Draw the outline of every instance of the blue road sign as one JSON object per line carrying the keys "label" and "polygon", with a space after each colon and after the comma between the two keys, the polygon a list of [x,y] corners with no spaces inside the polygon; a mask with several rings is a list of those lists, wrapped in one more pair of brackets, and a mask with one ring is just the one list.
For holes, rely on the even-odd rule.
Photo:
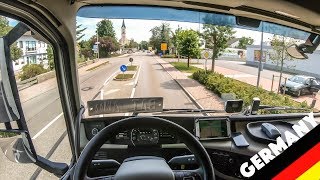
{"label": "blue road sign", "polygon": [[125,65],[121,65],[120,68],[121,71],[123,72],[127,71],[127,66]]}

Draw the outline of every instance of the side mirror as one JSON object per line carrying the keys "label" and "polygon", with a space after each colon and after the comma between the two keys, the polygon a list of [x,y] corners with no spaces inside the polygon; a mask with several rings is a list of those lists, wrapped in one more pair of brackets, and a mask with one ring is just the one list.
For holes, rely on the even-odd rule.
{"label": "side mirror", "polygon": [[294,58],[299,59],[308,59],[308,56],[303,52],[302,47],[304,46],[303,44],[298,46],[296,44],[292,44],[294,45],[289,46],[286,50],[289,55]]}
{"label": "side mirror", "polygon": [[3,153],[8,159],[9,160],[13,162],[24,163],[35,163],[36,161],[36,155],[31,152],[30,145],[28,139],[29,134],[27,132],[18,130],[0,130],[0,147]]}
{"label": "side mirror", "polygon": [[[58,176],[62,176],[68,169],[68,164],[62,163],[52,162],[36,154],[31,137],[29,136],[27,124],[25,119],[20,100],[16,82],[11,58],[10,57],[10,46],[20,37],[25,33],[31,29],[23,23],[19,22],[8,34],[3,37],[0,37],[0,120],[1,128],[5,127],[5,129],[0,129],[0,147],[6,157],[11,161],[19,163],[34,163],[38,166]],[[12,123],[17,125],[17,129],[13,129]]]}

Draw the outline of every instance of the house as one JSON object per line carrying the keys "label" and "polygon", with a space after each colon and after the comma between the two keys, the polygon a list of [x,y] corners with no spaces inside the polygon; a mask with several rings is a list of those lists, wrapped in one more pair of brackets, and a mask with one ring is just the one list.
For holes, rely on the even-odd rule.
{"label": "house", "polygon": [[48,45],[44,42],[40,41],[36,39],[31,35],[31,31],[28,31],[15,42],[17,42],[17,46],[21,49],[23,53],[21,58],[20,58],[14,62],[13,63],[13,67],[15,71],[19,71],[21,68],[27,64],[42,64],[46,67],[48,65],[47,54],[47,47]]}

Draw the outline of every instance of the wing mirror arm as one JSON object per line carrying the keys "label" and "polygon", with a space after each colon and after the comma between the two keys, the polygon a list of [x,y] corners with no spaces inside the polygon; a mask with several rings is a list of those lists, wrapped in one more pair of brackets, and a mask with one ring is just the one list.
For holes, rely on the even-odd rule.
{"label": "wing mirror arm", "polygon": [[38,166],[44,169],[49,172],[54,174],[59,177],[63,176],[63,175],[68,171],[69,167],[66,163],[63,163],[53,162],[45,158],[38,155],[37,156],[37,161],[34,163]]}

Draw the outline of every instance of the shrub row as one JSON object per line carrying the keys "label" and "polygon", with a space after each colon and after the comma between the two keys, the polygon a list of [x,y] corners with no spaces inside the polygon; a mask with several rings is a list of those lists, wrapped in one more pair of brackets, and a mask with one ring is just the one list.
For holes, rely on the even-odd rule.
{"label": "shrub row", "polygon": [[305,101],[301,103],[292,100],[290,96],[286,95],[281,95],[265,90],[262,88],[256,88],[256,87],[246,83],[230,78],[218,73],[208,72],[207,73],[203,70],[193,72],[192,78],[196,80],[202,84],[208,89],[212,91],[216,94],[221,97],[221,94],[226,93],[234,93],[238,99],[243,99],[245,106],[251,105],[253,97],[259,97],[261,101],[261,104],[265,105],[278,106],[287,106],[301,108],[309,108],[308,104]]}

